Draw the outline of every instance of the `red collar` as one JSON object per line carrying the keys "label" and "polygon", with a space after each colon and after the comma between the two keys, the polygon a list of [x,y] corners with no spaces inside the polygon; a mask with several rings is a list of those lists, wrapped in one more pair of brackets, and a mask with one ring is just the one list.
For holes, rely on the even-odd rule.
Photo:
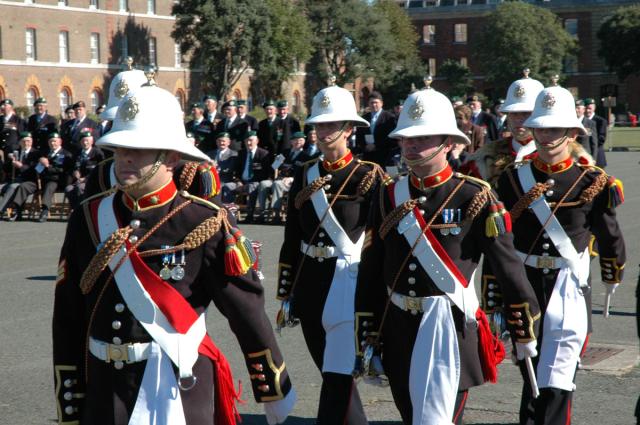
{"label": "red collar", "polygon": [[322,160],[322,165],[326,171],[337,171],[344,168],[348,165],[353,161],[353,153],[349,150],[343,157],[333,162],[326,160]]}
{"label": "red collar", "polygon": [[410,174],[410,180],[413,186],[418,189],[423,190],[431,188],[436,187],[443,184],[451,178],[453,174],[452,168],[447,164],[442,170],[435,174],[421,178],[414,175],[414,173]]}
{"label": "red collar", "polygon": [[172,179],[165,185],[156,191],[147,194],[136,200],[126,193],[123,194],[123,202],[131,211],[141,211],[159,207],[165,205],[175,198],[177,191],[175,184]]}
{"label": "red collar", "polygon": [[570,155],[568,158],[557,163],[553,164],[548,164],[544,162],[537,156],[533,161],[533,165],[538,169],[543,172],[547,174],[552,174],[566,171],[572,166],[574,162],[573,158]]}

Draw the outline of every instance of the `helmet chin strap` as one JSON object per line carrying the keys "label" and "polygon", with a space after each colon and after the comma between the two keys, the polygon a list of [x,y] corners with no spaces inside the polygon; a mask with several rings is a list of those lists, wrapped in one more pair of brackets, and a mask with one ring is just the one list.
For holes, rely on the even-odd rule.
{"label": "helmet chin strap", "polygon": [[532,134],[538,150],[539,149],[546,151],[550,151],[560,146],[569,140],[569,138],[567,135],[569,129],[566,129],[564,134],[562,138],[556,143],[552,145],[543,145],[539,142],[535,136],[535,131],[532,131]]}
{"label": "helmet chin strap", "polygon": [[329,147],[339,140],[339,139],[345,131],[348,125],[349,125],[349,121],[345,121],[339,131],[337,135],[333,138],[327,141],[322,140],[318,140],[318,142],[322,145],[326,147]]}
{"label": "helmet chin strap", "polygon": [[123,184],[116,175],[117,185],[118,189],[125,192],[129,192],[139,188],[148,182],[158,171],[161,165],[163,164],[166,157],[166,151],[160,150],[151,168],[148,172],[141,176],[139,180],[129,185]]}
{"label": "helmet chin strap", "polygon": [[[515,129],[510,123],[508,119],[507,122],[507,127],[509,131],[513,136],[517,140],[519,141],[520,140],[515,137]],[[530,136],[533,136],[533,132],[530,130],[526,133]]]}
{"label": "helmet chin strap", "polygon": [[447,143],[441,143],[438,147],[434,152],[426,157],[421,158],[413,160],[406,158],[403,154],[402,159],[410,168],[421,166],[429,162],[443,150]]}

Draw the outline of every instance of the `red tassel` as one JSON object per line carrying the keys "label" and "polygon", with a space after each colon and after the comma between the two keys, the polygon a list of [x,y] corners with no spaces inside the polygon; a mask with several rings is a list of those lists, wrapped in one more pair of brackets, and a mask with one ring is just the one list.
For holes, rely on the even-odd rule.
{"label": "red tassel", "polygon": [[478,345],[481,364],[485,381],[496,383],[498,375],[497,365],[501,363],[505,357],[505,350],[501,340],[491,332],[488,320],[483,310],[479,308],[476,313],[476,319],[478,323]]}
{"label": "red tassel", "polygon": [[227,233],[225,236],[225,252],[224,256],[225,272],[228,276],[239,276],[245,273],[242,272],[240,253],[236,245],[236,240],[231,234]]}

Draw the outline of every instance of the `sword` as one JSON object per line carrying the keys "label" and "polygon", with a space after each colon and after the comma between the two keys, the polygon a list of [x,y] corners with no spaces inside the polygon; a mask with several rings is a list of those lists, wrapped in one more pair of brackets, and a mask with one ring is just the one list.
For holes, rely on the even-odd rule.
{"label": "sword", "polygon": [[530,381],[530,383],[532,394],[534,399],[538,398],[540,394],[539,391],[536,377],[531,358],[529,357],[525,357],[525,362],[527,369]]}
{"label": "sword", "polygon": [[611,293],[607,292],[605,296],[605,302],[603,312],[604,319],[609,317],[609,313],[611,297]]}

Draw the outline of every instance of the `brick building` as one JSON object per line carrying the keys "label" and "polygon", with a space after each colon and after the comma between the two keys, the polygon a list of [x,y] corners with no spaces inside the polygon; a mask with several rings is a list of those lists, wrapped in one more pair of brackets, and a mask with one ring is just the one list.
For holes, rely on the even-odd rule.
{"label": "brick building", "polygon": [[[633,0],[524,0],[528,3],[546,8],[558,15],[567,31],[578,39],[580,50],[577,56],[565,60],[563,73],[566,78],[565,86],[579,98],[592,97],[598,99],[609,96],[616,96],[619,108],[626,108],[635,112],[640,111],[640,78],[631,76],[622,82],[607,69],[605,63],[598,55],[599,41],[596,35],[603,20],[619,7],[638,3]],[[421,36],[420,47],[421,54],[436,77],[435,87],[438,86],[437,72],[438,66],[448,59],[455,59],[468,66],[472,73],[476,89],[492,97],[505,95],[492,93],[492,88],[485,84],[483,76],[479,74],[479,67],[472,56],[468,41],[481,31],[484,24],[485,16],[493,11],[502,0],[397,0],[406,10]]]}
{"label": "brick building", "polygon": [[[203,94],[200,88],[200,73],[189,69],[185,59],[171,36],[175,21],[171,11],[174,1],[166,0],[0,0],[0,99],[11,98],[16,106],[27,106],[31,111],[34,100],[41,96],[47,98],[50,114],[59,114],[68,105],[83,99],[92,113],[100,104],[106,103],[110,80],[122,67],[123,57],[132,56],[137,67],[154,64],[158,67],[157,84],[174,94],[184,108],[188,110],[188,102],[199,100]],[[284,91],[294,111],[304,114],[304,71],[292,75],[291,80],[284,85]],[[230,96],[252,100],[249,91],[251,73],[246,73],[230,92]]]}

